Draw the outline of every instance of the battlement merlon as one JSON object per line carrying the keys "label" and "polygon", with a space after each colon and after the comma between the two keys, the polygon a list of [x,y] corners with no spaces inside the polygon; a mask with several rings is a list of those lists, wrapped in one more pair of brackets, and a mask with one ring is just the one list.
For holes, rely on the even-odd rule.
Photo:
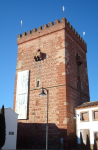
{"label": "battlement merlon", "polygon": [[21,34],[23,35],[19,34],[17,37],[17,43],[18,45],[27,41],[32,40],[45,35],[50,34],[57,31],[64,29],[71,34],[71,35],[83,48],[87,53],[87,46],[83,39],[82,39],[75,29],[70,24],[65,17],[63,18],[61,18],[61,22],[57,19],[55,22],[55,26],[53,22],[49,22],[49,27],[47,24],[43,25],[43,30],[41,26],[36,29],[37,28],[32,29],[32,33],[31,30],[27,31],[27,33],[25,32]]}

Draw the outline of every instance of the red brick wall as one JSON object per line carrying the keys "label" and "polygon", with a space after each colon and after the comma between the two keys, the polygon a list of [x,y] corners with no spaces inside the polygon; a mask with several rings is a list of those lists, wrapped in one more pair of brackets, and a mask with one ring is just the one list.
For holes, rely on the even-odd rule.
{"label": "red brick wall", "polygon": [[[17,148],[45,148],[46,131],[47,113],[47,97],[41,98],[39,95],[41,91],[42,86],[49,90],[49,120],[49,148],[60,148],[60,138],[66,137],[70,132],[75,132],[75,120],[73,120],[74,108],[80,104],[80,95],[81,97],[81,101],[84,102],[89,101],[88,77],[86,73],[87,66],[86,61],[86,45],[85,43],[74,30],[64,18],[62,19],[60,24],[57,19],[54,26],[53,23],[49,23],[49,27],[46,25],[44,25],[42,30],[39,26],[38,31],[32,30],[31,34],[29,30],[26,36],[24,32],[21,38],[18,34],[17,43],[18,45],[17,64],[15,82],[14,98],[14,102],[13,109],[15,111],[16,94],[17,78],[17,72],[26,70],[30,70],[29,81],[29,86],[28,107],[27,112],[28,120],[18,120],[18,131]],[[80,67],[80,76],[82,84],[81,93],[77,90],[77,69],[76,58],[77,48],[79,55],[83,58],[83,63]],[[35,54],[39,48],[42,53],[46,54],[46,59],[36,62],[34,59],[34,52]],[[40,88],[36,88],[36,81],[38,77],[41,83]]]}
{"label": "red brick wall", "polygon": [[[70,31],[72,30],[68,30],[66,27],[65,39],[66,43],[65,50],[65,57],[67,54],[67,60],[65,65],[66,71],[66,93],[67,109],[67,113],[68,121],[67,126],[68,124],[67,133],[68,134],[75,131],[75,120],[73,120],[74,108],[81,104],[81,103],[88,102],[89,100],[89,92],[88,77],[87,70],[86,53],[86,47],[84,48],[83,46],[85,45],[79,45],[81,44],[77,41],[77,37],[74,35],[72,34],[75,34]],[[78,91],[77,88],[77,70],[76,57],[78,51],[78,54],[81,58],[83,63],[80,67],[79,65],[79,71],[81,83],[81,91]]]}

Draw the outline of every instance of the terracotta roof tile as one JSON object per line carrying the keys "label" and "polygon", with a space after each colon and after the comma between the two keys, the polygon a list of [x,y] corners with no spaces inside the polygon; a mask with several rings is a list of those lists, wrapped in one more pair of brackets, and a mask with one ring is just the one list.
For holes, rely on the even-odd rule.
{"label": "terracotta roof tile", "polygon": [[93,101],[91,102],[87,102],[82,104],[75,108],[76,109],[88,107],[90,107],[95,106],[93,107],[98,106],[98,101]]}

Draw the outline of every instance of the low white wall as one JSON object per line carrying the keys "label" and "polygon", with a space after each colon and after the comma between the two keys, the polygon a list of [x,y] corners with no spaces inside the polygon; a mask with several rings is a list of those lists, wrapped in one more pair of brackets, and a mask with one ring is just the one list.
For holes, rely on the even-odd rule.
{"label": "low white wall", "polygon": [[[16,149],[17,135],[17,121],[18,115],[10,108],[5,108],[5,115],[6,129],[6,138],[4,146],[3,145],[2,150],[9,149],[11,150],[12,149],[16,150],[14,149]],[[9,132],[14,132],[14,135],[9,135]]]}
{"label": "low white wall", "polygon": [[[76,118],[77,124],[77,132],[78,140],[78,144],[80,144],[80,129],[89,129],[90,131],[90,144],[94,144],[94,132],[93,134],[94,131],[98,131],[98,121],[93,121],[92,118],[92,111],[98,109],[98,107],[93,107],[95,108],[82,109],[76,110],[76,114],[77,120]],[[89,113],[89,122],[83,122],[80,120],[80,112],[84,112],[82,111],[88,111]],[[79,115],[77,115],[78,113]]]}

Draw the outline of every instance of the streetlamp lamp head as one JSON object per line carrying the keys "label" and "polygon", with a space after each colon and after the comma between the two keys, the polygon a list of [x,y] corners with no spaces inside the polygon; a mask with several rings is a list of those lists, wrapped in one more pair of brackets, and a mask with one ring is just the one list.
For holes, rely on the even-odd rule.
{"label": "streetlamp lamp head", "polygon": [[45,94],[44,90],[42,86],[42,91],[39,95],[42,97],[45,97],[46,93]]}
{"label": "streetlamp lamp head", "polygon": [[74,113],[73,119],[76,119],[76,115]]}
{"label": "streetlamp lamp head", "polygon": [[74,114],[73,119],[76,119],[76,115],[79,117],[79,114],[75,114],[77,115]]}

